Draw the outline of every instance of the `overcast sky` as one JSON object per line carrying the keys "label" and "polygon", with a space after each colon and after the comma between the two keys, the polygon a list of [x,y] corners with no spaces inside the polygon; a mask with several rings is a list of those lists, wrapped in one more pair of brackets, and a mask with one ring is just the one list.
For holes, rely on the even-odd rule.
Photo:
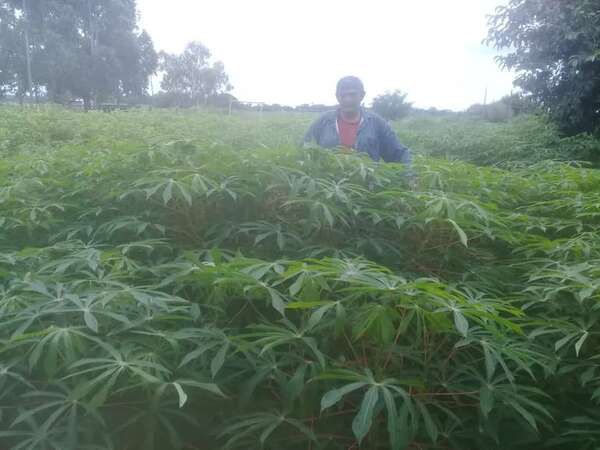
{"label": "overcast sky", "polygon": [[367,90],[367,104],[375,96],[387,90],[400,89],[408,93],[415,106],[445,108],[460,110],[482,100],[487,86],[489,101],[511,92],[513,75],[500,69],[494,60],[495,51],[480,44],[487,31],[486,16],[506,0],[267,0],[138,0],[141,26],[149,31],[158,50],[181,52],[188,41],[199,40],[211,50],[214,59],[223,61],[234,87],[233,94],[240,100],[295,105],[303,103],[335,104],[335,82],[342,76],[351,74],[361,77]]}

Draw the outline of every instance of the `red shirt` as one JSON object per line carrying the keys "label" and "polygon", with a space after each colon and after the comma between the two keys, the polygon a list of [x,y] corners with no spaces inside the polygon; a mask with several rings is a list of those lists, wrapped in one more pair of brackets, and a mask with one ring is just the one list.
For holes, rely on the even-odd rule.
{"label": "red shirt", "polygon": [[341,115],[339,115],[337,121],[338,127],[341,145],[348,148],[352,148],[355,143],[361,117],[360,116],[354,121],[347,121],[343,119]]}

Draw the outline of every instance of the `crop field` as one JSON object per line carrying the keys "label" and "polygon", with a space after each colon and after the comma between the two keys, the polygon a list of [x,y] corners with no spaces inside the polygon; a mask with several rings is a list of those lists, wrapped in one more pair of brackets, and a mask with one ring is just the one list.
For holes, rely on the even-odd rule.
{"label": "crop field", "polygon": [[569,159],[587,158],[599,144],[591,139],[561,139],[542,118],[524,116],[499,125],[462,118],[409,118],[394,125],[402,141],[413,149],[417,188],[410,188],[402,165],[376,163],[357,155],[319,149],[301,149],[298,143],[315,115],[294,113],[227,115],[199,111],[149,110],[87,114],[52,108],[30,109],[0,107],[0,449],[5,450],[219,450],[223,449],[272,450],[416,449],[420,450],[599,449],[600,443],[600,171]]}

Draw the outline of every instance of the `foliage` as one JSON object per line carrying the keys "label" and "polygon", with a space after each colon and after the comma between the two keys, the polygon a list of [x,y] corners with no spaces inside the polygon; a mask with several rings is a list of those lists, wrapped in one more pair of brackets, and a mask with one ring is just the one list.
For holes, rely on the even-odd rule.
{"label": "foliage", "polygon": [[600,36],[600,0],[575,0],[553,1],[529,0],[512,0],[508,5],[499,7],[495,15],[491,17],[488,42],[494,44],[497,49],[506,49],[508,53],[498,58],[505,67],[516,70],[518,74],[515,84],[533,96],[552,116],[564,131],[570,134],[596,131],[600,117],[600,51],[598,47]]}
{"label": "foliage", "polygon": [[520,114],[532,114],[537,112],[538,108],[534,101],[529,97],[525,96],[520,93],[517,93],[505,96],[499,100],[486,105],[480,104],[471,105],[466,111],[469,116],[473,116],[493,122],[504,122]]}
{"label": "foliage", "polygon": [[22,52],[17,52],[18,47],[22,41],[20,24],[10,9],[0,2],[0,99],[7,93],[16,89],[18,82],[17,74],[23,61]]}
{"label": "foliage", "polygon": [[406,101],[407,94],[399,90],[396,90],[392,92],[387,92],[374,98],[372,104],[372,108],[376,113],[389,120],[397,120],[407,116],[411,111],[412,107],[412,103]]}
{"label": "foliage", "polygon": [[223,93],[232,89],[222,62],[218,61],[210,65],[209,61],[211,56],[209,49],[200,42],[189,42],[182,54],[176,55],[160,52],[160,68],[164,75],[161,86],[167,93],[180,98],[182,103],[177,106],[187,106],[205,104],[211,96]]}
{"label": "foliage", "polygon": [[592,162],[596,167],[600,161],[600,141],[592,136],[583,134],[578,136],[564,138],[554,124],[541,115],[520,115],[505,121],[494,123],[468,114],[443,117],[411,116],[394,124],[403,144],[432,156],[465,161],[479,165],[493,165],[510,168],[517,164],[531,164],[550,159],[564,161],[575,160]]}
{"label": "foliage", "polygon": [[[600,374],[597,363],[600,309],[599,171],[548,160],[507,170],[418,155],[414,166],[420,177],[416,190],[407,190],[401,165],[375,163],[355,155],[293,146],[312,117],[300,115],[230,117],[192,112],[144,111],[86,115],[56,110],[26,111],[8,107],[0,110],[0,227],[0,447],[16,449],[342,449],[353,448],[384,449],[594,449],[600,445]],[[64,126],[62,134],[50,136],[54,125]]]}
{"label": "foliage", "polygon": [[136,0],[99,0],[95,1],[41,0],[5,0],[0,2],[0,61],[6,60],[7,65],[2,67],[9,75],[0,74],[0,84],[6,89],[23,96],[27,90],[25,30],[29,35],[33,87],[36,91],[47,92],[53,101],[60,101],[69,96],[82,98],[88,107],[92,101],[129,95],[140,96],[145,93],[149,77],[154,73],[157,66],[157,56],[150,37],[145,31],[137,29]]}

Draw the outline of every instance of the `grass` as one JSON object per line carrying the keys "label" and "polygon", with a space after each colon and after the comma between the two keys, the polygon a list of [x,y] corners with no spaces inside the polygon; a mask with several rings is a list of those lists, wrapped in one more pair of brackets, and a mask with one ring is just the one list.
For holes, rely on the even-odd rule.
{"label": "grass", "polygon": [[571,138],[562,138],[554,125],[542,116],[518,116],[507,122],[494,123],[466,116],[460,117],[410,117],[396,123],[396,130],[406,144],[430,156],[447,159],[457,159],[479,165],[492,165],[509,168],[517,164],[530,164],[546,160],[577,160],[590,162],[597,166],[600,155],[600,142],[589,135],[582,135]]}
{"label": "grass", "polygon": [[417,189],[408,189],[401,166],[319,149],[301,150],[297,144],[313,116],[292,114],[227,116],[196,111],[144,110],[106,114],[5,108],[0,111],[0,383],[0,447],[16,449],[346,449],[351,448],[386,449],[595,449],[600,443],[600,371],[597,366],[600,300],[599,171],[556,160],[556,145],[567,146],[540,118],[524,118],[505,124],[423,119],[396,123],[401,138],[416,151]]}

